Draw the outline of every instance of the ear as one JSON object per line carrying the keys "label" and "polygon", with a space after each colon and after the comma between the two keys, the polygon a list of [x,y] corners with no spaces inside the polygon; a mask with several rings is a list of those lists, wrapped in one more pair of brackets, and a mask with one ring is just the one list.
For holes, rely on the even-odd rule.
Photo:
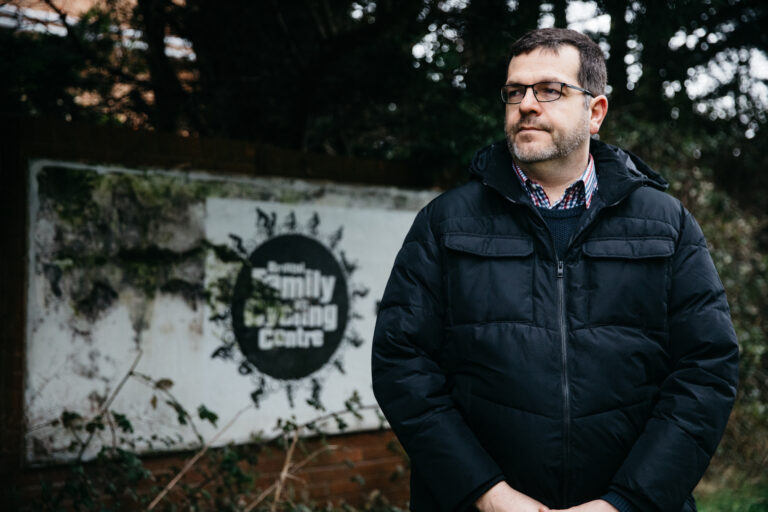
{"label": "ear", "polygon": [[606,95],[599,95],[591,100],[589,105],[590,113],[590,134],[593,135],[598,133],[603,121],[604,120],[608,110],[608,101]]}

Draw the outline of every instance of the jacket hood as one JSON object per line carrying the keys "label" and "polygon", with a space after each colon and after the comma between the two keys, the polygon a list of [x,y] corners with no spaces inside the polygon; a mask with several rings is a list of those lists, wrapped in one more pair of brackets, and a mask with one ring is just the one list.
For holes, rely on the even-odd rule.
{"label": "jacket hood", "polygon": [[[594,158],[598,176],[599,194],[606,204],[615,204],[638,186],[649,186],[662,191],[668,189],[669,183],[633,153],[595,139],[590,139],[590,152]],[[505,141],[502,140],[478,151],[473,158],[469,169],[471,176],[496,189],[510,199],[517,202],[526,202],[527,195],[512,170],[512,159]]]}
{"label": "jacket hood", "polygon": [[662,191],[668,190],[669,184],[660,174],[655,171],[636,155],[631,152],[609,144],[593,139],[590,145],[590,150],[593,154],[604,148],[614,152],[627,169],[632,173],[645,178],[645,182],[649,185]]}

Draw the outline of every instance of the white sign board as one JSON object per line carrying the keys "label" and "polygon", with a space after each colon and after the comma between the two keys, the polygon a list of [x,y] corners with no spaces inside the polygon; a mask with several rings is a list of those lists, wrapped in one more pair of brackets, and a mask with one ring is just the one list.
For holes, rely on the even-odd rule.
{"label": "white sign board", "polygon": [[[396,253],[417,211],[434,196],[434,192],[273,179],[226,178],[199,172],[141,171],[40,160],[30,165],[30,243],[26,382],[27,460],[34,464],[74,459],[80,455],[72,429],[95,437],[81,456],[93,457],[103,445],[126,446],[144,452],[192,448],[246,408],[218,440],[217,445],[273,436],[278,418],[302,422],[340,410],[355,393],[361,405],[375,405],[370,383],[370,346],[377,308]],[[381,418],[372,410],[359,417],[344,417],[351,430],[379,428]],[[128,419],[134,432],[128,431],[116,418]],[[100,412],[102,420],[84,429]],[[205,421],[212,410],[219,422]]]}

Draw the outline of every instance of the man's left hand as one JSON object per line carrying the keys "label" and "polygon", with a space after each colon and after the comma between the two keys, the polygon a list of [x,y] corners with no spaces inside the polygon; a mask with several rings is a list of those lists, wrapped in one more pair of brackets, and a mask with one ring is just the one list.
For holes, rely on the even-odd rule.
{"label": "man's left hand", "polygon": [[618,512],[616,508],[609,503],[601,499],[597,499],[583,504],[578,506],[563,510],[551,510],[551,512]]}

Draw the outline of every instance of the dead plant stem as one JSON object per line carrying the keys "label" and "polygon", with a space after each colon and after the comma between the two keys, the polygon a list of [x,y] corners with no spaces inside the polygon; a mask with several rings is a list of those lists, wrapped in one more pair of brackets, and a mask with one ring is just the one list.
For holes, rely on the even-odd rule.
{"label": "dead plant stem", "polygon": [[183,476],[207,451],[218,439],[225,431],[229,429],[242,414],[253,407],[252,403],[237,412],[228,423],[223,427],[191,458],[186,462],[184,466],[179,472],[152,501],[147,508],[147,511],[151,511],[180,480]]}

